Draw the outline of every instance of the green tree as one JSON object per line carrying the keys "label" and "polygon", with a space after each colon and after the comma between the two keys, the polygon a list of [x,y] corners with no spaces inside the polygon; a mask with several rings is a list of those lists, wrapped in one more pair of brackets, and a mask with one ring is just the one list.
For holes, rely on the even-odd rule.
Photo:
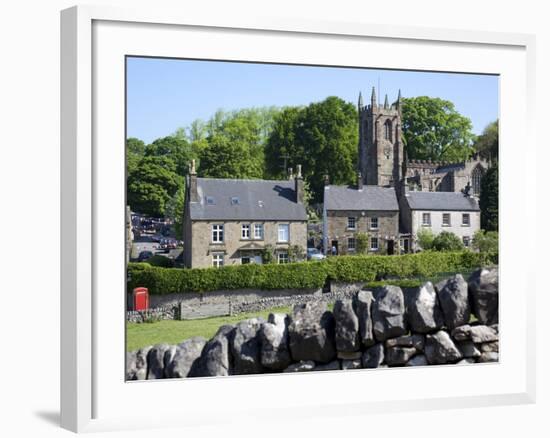
{"label": "green tree", "polygon": [[323,197],[324,181],[324,175],[329,175],[333,184],[348,184],[354,182],[357,157],[358,132],[357,127],[357,114],[355,106],[337,97],[329,97],[321,102],[311,104],[304,108],[286,108],[275,120],[273,130],[267,142],[266,149],[267,174],[275,177],[284,175],[285,171],[284,167],[291,167],[295,169],[298,164],[302,165],[304,177],[311,187],[314,202],[321,202]]}
{"label": "green tree", "polygon": [[184,139],[178,138],[174,136],[169,136],[157,139],[152,144],[148,145],[145,151],[145,155],[152,157],[163,157],[172,161],[175,165],[175,171],[177,174],[182,176],[187,174],[190,161],[196,157],[189,143]]}
{"label": "green tree", "polygon": [[472,243],[473,248],[478,250],[481,252],[494,252],[498,251],[498,231],[488,231],[480,230],[475,233]]}
{"label": "green tree", "polygon": [[366,254],[368,251],[369,245],[369,241],[368,234],[365,232],[360,232],[356,234],[356,254]]}
{"label": "green tree", "polygon": [[424,96],[408,98],[402,99],[402,124],[404,140],[409,158],[418,159],[453,161],[461,161],[470,157],[473,152],[473,141],[475,137],[471,130],[472,126],[471,121],[466,117],[457,112],[452,102],[441,99]]}
{"label": "green tree", "polygon": [[174,225],[174,230],[176,239],[183,240],[183,221],[185,198],[185,193],[184,184],[181,184],[174,195],[170,197],[166,204],[165,211],[165,217],[172,220]]}
{"label": "green tree", "polygon": [[440,251],[458,251],[464,249],[464,246],[460,238],[453,233],[447,231],[443,231],[434,238],[433,243],[433,249]]}
{"label": "green tree", "polygon": [[158,217],[164,216],[167,202],[183,184],[182,177],[176,174],[176,167],[173,161],[166,157],[157,157],[145,156],[134,166],[128,170],[127,187],[128,202],[132,210],[140,213]]}
{"label": "green tree", "polygon": [[499,194],[498,171],[498,163],[494,163],[486,172],[481,181],[481,188],[479,204],[481,212],[481,228],[490,231],[498,231],[498,198]]}
{"label": "green tree", "polygon": [[131,137],[126,140],[126,145],[127,151],[128,153],[132,153],[139,156],[143,156],[144,155],[146,146],[144,142],[137,138]]}
{"label": "green tree", "polygon": [[496,120],[485,127],[485,128],[482,134],[478,136],[475,142],[475,150],[484,158],[493,160],[498,160],[499,131],[498,124],[498,120]]}
{"label": "green tree", "polygon": [[429,250],[433,249],[433,247],[435,236],[433,233],[430,229],[421,229],[417,234],[416,238],[418,243],[423,250]]}

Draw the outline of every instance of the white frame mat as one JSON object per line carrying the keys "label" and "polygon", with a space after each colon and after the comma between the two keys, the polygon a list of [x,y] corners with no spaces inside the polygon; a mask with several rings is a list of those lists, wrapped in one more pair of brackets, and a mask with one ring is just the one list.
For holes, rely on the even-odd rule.
{"label": "white frame mat", "polygon": [[[293,419],[403,411],[531,403],[535,401],[535,311],[534,242],[514,238],[514,224],[521,223],[525,229],[535,230],[535,174],[525,158],[535,156],[532,113],[534,106],[534,36],[525,35],[349,23],[323,22],[269,18],[237,21],[209,16],[188,16],[179,11],[146,10],[141,11],[99,7],[80,6],[61,11],[61,148],[61,315],[61,425],[77,432],[121,429],[226,424],[233,420],[280,418]],[[470,366],[445,366],[282,375],[241,376],[149,382],[124,382],[125,277],[124,272],[124,151],[125,59],[127,55],[268,62],[500,74],[500,203],[501,363]],[[300,397],[290,397],[292,389],[300,386]],[[513,154],[519,143],[523,154]]]}

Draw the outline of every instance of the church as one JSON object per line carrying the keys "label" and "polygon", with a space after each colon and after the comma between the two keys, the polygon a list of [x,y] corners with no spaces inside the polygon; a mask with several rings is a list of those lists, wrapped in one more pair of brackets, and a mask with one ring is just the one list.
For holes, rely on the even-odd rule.
{"label": "church", "polygon": [[363,231],[369,235],[368,252],[373,253],[393,254],[420,250],[416,240],[417,233],[422,229],[429,229],[435,234],[448,230],[460,237],[465,247],[469,246],[475,232],[480,229],[480,214],[478,202],[482,178],[490,163],[476,154],[469,160],[457,163],[437,162],[425,160],[408,160],[402,138],[401,108],[401,92],[393,104],[389,104],[387,94],[383,104],[378,104],[374,86],[369,104],[365,106],[360,92],[358,101],[359,129],[357,183],[350,186],[325,185],[323,215],[324,248],[326,254],[354,254],[357,242],[356,234]]}

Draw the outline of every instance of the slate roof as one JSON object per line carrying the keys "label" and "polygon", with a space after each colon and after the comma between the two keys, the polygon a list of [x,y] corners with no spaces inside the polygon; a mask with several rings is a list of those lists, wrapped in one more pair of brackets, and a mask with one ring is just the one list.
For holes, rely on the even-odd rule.
{"label": "slate roof", "polygon": [[[303,221],[307,220],[306,210],[303,204],[295,203],[294,181],[286,180],[277,181],[261,180],[197,178],[198,194],[201,202],[189,203],[191,220],[290,220]],[[208,197],[212,203],[207,202]],[[232,198],[238,198],[237,202]]]}
{"label": "slate roof", "polygon": [[406,197],[409,207],[413,210],[435,210],[458,211],[479,211],[479,206],[476,199],[466,196],[460,192],[432,192],[410,191]]}
{"label": "slate roof", "polygon": [[349,210],[382,211],[399,211],[399,206],[394,188],[388,188],[368,185],[364,185],[362,190],[358,190],[356,186],[342,186],[330,185],[325,187],[324,196],[325,209],[330,210]]}

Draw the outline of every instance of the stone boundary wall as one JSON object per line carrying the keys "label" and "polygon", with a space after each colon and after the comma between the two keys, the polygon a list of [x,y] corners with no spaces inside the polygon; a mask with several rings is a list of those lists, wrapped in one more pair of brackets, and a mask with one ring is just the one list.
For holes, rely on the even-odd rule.
{"label": "stone boundary wall", "polygon": [[327,302],[316,300],[296,305],[290,314],[270,314],[267,321],[260,318],[254,318],[221,327],[211,340],[198,337],[188,339],[177,345],[158,344],[127,353],[126,362],[126,380],[134,380],[237,375],[280,372],[339,370],[368,368],[499,362],[498,293],[498,268],[485,268],[474,272],[467,281],[459,273],[434,284],[428,282],[417,288],[408,289],[406,294],[397,286],[387,286],[355,292],[350,298],[337,299],[332,312],[327,310]]}

